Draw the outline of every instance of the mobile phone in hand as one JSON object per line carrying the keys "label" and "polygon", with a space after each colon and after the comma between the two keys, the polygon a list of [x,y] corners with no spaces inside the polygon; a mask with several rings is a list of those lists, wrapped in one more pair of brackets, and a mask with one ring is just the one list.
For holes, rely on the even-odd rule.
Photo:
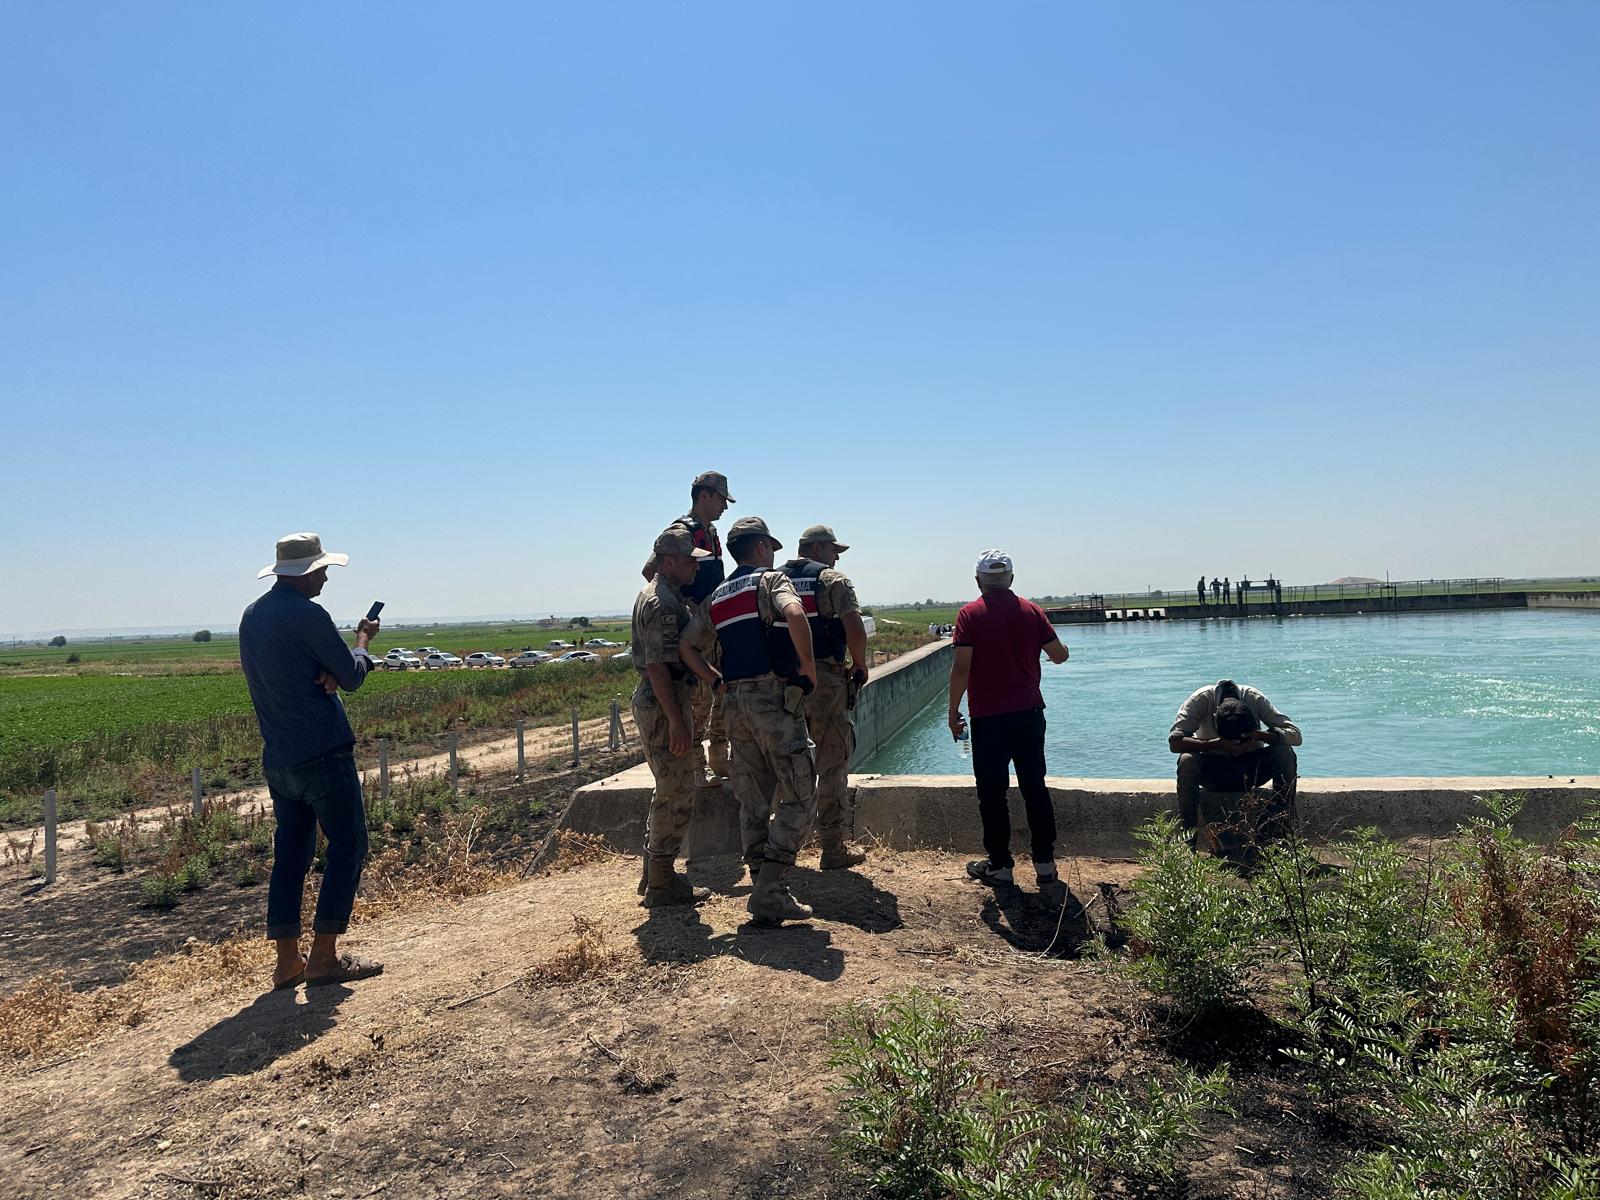
{"label": "mobile phone in hand", "polygon": [[374,621],[378,620],[379,615],[384,607],[384,602],[380,601],[375,601],[372,605],[367,614],[365,619]]}

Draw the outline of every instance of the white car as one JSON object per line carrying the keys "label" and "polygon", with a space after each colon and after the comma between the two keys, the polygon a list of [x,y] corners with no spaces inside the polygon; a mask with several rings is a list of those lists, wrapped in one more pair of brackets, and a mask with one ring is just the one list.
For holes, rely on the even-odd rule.
{"label": "white car", "polygon": [[571,649],[573,645],[571,642],[561,639],[553,639],[547,643],[547,648],[552,649]]}
{"label": "white car", "polygon": [[445,653],[436,647],[428,646],[421,646],[414,652],[420,657],[427,658],[425,657],[431,654]]}
{"label": "white car", "polygon": [[542,651],[527,650],[509,660],[508,667],[515,668],[531,667],[552,661],[554,656]]}
{"label": "white car", "polygon": [[604,638],[591,638],[586,640],[586,645],[590,646],[608,648],[616,648],[623,644]]}
{"label": "white car", "polygon": [[601,661],[601,656],[585,650],[572,649],[552,660],[555,663],[584,662],[594,662]]}
{"label": "white car", "polygon": [[423,661],[410,651],[401,648],[397,648],[390,651],[384,656],[382,663],[386,669],[404,670],[409,669],[422,669]]}
{"label": "white car", "polygon": [[473,652],[468,654],[464,660],[467,667],[496,667],[505,665],[505,660],[502,656],[489,652]]}
{"label": "white car", "polygon": [[458,667],[463,665],[463,660],[453,654],[446,652],[435,652],[427,655],[423,660],[424,667],[428,669],[442,669]]}

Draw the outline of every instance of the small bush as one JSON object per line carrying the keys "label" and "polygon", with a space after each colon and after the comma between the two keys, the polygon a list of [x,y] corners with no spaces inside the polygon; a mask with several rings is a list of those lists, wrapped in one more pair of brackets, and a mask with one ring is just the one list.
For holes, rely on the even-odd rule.
{"label": "small bush", "polygon": [[213,864],[202,854],[196,854],[183,862],[176,876],[178,884],[183,891],[190,892],[201,890],[211,881]]}
{"label": "small bush", "polygon": [[255,860],[249,859],[241,864],[236,872],[234,882],[240,888],[255,886],[261,881],[262,875],[261,869]]}
{"label": "small bush", "polygon": [[141,886],[141,904],[145,907],[161,910],[171,909],[177,905],[182,886],[175,875],[160,873],[146,877]]}
{"label": "small bush", "polygon": [[65,662],[68,664],[76,664],[81,662],[81,656],[76,652],[72,652],[66,657]]}
{"label": "small bush", "polygon": [[1137,901],[1125,918],[1133,955],[1124,961],[1130,974],[1153,993],[1169,1002],[1180,1019],[1201,1019],[1247,1002],[1265,964],[1276,952],[1262,939],[1266,930],[1254,894],[1217,859],[1191,851],[1180,827],[1170,815],[1162,814],[1136,832],[1145,849],[1139,859],[1146,869],[1137,886]]}
{"label": "small bush", "polygon": [[122,840],[113,833],[97,836],[92,843],[93,862],[96,866],[105,867],[120,872],[126,868],[126,851]]}

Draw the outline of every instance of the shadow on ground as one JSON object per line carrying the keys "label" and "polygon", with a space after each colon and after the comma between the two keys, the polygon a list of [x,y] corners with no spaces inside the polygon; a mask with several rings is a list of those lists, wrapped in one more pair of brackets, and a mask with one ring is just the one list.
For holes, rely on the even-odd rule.
{"label": "shadow on ground", "polygon": [[269,991],[257,997],[250,1005],[223,1019],[173,1051],[167,1060],[185,1082],[215,1080],[229,1076],[252,1074],[321,1037],[336,1025],[336,1008],[353,993],[342,983],[317,987]]}

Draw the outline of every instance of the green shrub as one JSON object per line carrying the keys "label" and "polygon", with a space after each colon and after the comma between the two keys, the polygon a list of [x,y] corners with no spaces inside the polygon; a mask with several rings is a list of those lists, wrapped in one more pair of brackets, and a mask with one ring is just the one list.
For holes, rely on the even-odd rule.
{"label": "green shrub", "polygon": [[141,886],[141,904],[146,907],[163,910],[170,909],[176,906],[182,887],[175,875],[157,873],[144,879]]}
{"label": "green shrub", "polygon": [[960,1025],[956,1007],[948,1001],[914,989],[888,1000],[879,1010],[856,1005],[847,1011],[844,1033],[836,1040],[830,1064],[843,1072],[841,1111],[847,1123],[841,1142],[848,1155],[866,1170],[871,1186],[884,1197],[909,1198],[940,1195],[941,1173],[958,1165],[956,1156],[964,1113],[974,1097],[979,1078],[966,1053],[981,1035]]}
{"label": "green shrub", "polygon": [[239,867],[235,875],[235,885],[242,888],[254,886],[260,882],[262,877],[261,869],[254,859],[246,859]]}
{"label": "green shrub", "polygon": [[1263,940],[1267,930],[1254,892],[1217,859],[1191,851],[1179,825],[1165,813],[1135,832],[1144,849],[1139,859],[1145,870],[1137,883],[1137,899],[1126,919],[1132,956],[1123,960],[1129,973],[1153,993],[1169,1002],[1180,1019],[1204,1018],[1248,1002],[1262,970],[1275,951]]}
{"label": "green shrub", "polygon": [[850,1008],[830,1064],[843,1070],[844,1151],[865,1172],[872,1195],[902,1200],[1077,1200],[1140,1188],[1168,1189],[1182,1176],[1177,1154],[1194,1140],[1207,1113],[1227,1110],[1227,1071],[1203,1077],[1181,1069],[1173,1079],[1147,1083],[1135,1096],[1096,1088],[1065,1108],[1027,1099],[987,1083],[967,1056],[982,1034],[961,1024],[955,1005],[916,990],[889,998],[880,1009]]}
{"label": "green shrub", "polygon": [[121,838],[114,833],[103,833],[92,842],[92,856],[95,865],[112,869],[120,872],[124,870],[126,865],[126,849]]}
{"label": "green shrub", "polygon": [[213,865],[204,854],[195,854],[181,864],[176,876],[179,885],[183,891],[190,892],[201,890],[211,881]]}

